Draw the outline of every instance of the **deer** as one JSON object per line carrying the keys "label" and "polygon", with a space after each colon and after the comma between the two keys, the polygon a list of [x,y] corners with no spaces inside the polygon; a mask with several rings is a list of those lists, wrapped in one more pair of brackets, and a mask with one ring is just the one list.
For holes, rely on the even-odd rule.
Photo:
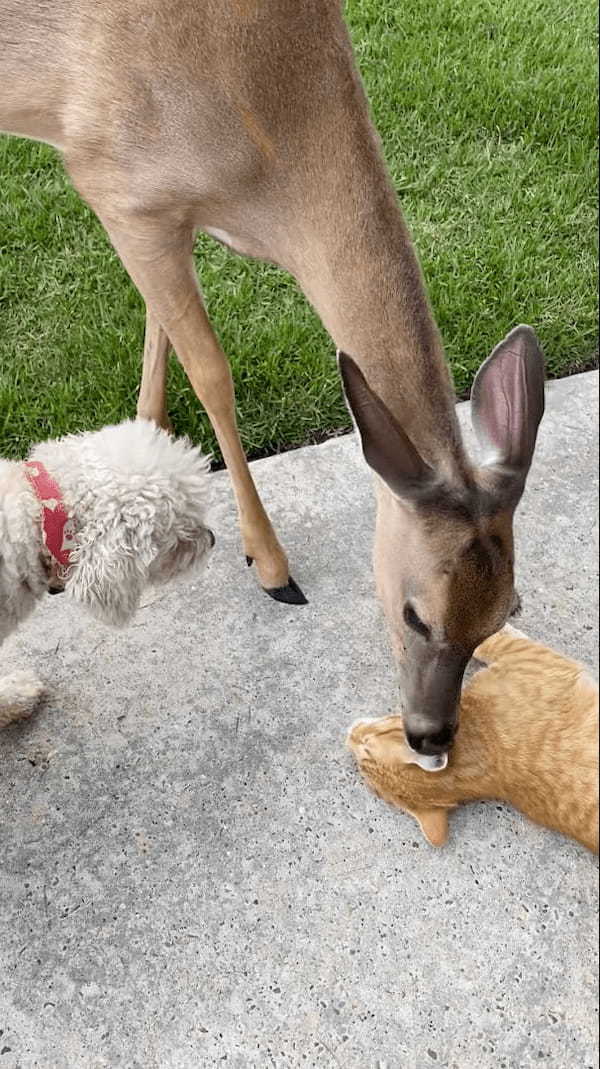
{"label": "deer", "polygon": [[465,668],[475,648],[503,626],[515,606],[513,516],[523,492],[544,407],[544,358],[534,330],[523,324],[510,331],[479,368],[472,390],[472,417],[483,457],[476,463],[468,457],[459,428],[450,373],[420,267],[374,127],[339,0],[93,0],[0,0],[0,130],[49,143],[59,150],[73,185],[98,217],[147,309],[138,416],[168,427],[164,376],[172,347],[211,423],[232,481],[244,554],[255,566],[261,586],[274,600],[294,605],[307,603],[254,483],[238,434],[231,368],[207,316],[193,260],[194,237],[202,230],[240,255],[272,262],[293,276],[334,341],[344,394],[375,486],[376,513],[373,555],[375,578],[401,674],[404,725],[409,746],[422,755],[448,754],[458,726],[458,701]]}

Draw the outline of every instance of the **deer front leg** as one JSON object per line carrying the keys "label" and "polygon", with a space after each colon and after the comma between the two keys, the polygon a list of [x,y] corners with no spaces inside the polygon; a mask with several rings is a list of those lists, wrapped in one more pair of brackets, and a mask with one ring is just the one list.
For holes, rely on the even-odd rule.
{"label": "deer front leg", "polygon": [[168,354],[170,343],[166,333],[159,322],[148,308],[146,314],[146,325],[142,374],[137,409],[138,418],[150,420],[167,431],[172,429],[167,412],[166,403],[166,378]]}
{"label": "deer front leg", "polygon": [[[254,484],[240,440],[236,422],[234,390],[229,364],[212,329],[202,302],[190,249],[189,229],[174,227],[172,221],[147,220],[145,224],[138,218],[125,226],[103,220],[110,237],[128,272],[144,298],[152,321],[161,324],[161,339],[169,339],[197,396],[207,411],[231,477],[237,504],[243,545],[248,563],[255,561],[262,586],[273,599],[291,604],[306,604],[306,599],[290,575],[286,556],[277,538]],[[165,403],[157,404],[156,378],[153,411],[161,414]]]}

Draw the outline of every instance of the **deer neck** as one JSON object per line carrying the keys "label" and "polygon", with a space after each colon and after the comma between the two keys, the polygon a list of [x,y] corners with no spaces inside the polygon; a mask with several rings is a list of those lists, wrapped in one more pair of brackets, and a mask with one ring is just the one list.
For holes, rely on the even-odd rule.
{"label": "deer neck", "polygon": [[354,176],[346,174],[346,189],[339,186],[337,172],[319,212],[314,201],[305,217],[292,258],[292,270],[306,296],[316,310],[338,348],[355,358],[369,382],[427,461],[451,474],[465,474],[468,470],[455,410],[455,400],[440,338],[430,308],[416,255],[387,176],[379,165]]}

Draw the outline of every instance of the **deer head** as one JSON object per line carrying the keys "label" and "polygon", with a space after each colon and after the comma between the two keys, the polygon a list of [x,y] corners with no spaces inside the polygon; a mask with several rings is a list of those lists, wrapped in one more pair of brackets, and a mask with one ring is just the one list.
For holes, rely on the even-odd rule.
{"label": "deer head", "polygon": [[338,355],[345,395],[360,436],[365,459],[378,477],[378,506],[375,545],[375,574],[402,672],[403,718],[408,744],[416,753],[428,755],[448,752],[458,726],[458,704],[464,671],[476,646],[503,626],[518,601],[514,586],[513,515],[522,494],[533,455],[539,423],[544,409],[544,370],[542,353],[533,330],[519,325],[500,343],[480,368],[472,388],[472,420],[484,457],[482,463],[451,477],[438,471],[424,458],[384,403],[372,390],[356,363],[344,353]]}

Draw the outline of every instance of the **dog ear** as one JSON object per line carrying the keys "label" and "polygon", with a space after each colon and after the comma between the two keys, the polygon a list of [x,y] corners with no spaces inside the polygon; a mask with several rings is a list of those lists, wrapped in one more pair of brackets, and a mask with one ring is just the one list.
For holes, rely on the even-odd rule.
{"label": "dog ear", "polygon": [[431,845],[436,846],[441,846],[446,843],[448,836],[448,809],[444,807],[436,807],[432,808],[414,809],[409,810],[410,814],[417,820],[424,835]]}
{"label": "dog ear", "polygon": [[148,580],[148,570],[152,555],[148,546],[141,546],[132,528],[119,522],[102,530],[88,530],[72,554],[72,563],[65,582],[65,591],[70,598],[83,605],[97,618],[105,623],[122,627],[129,622],[137,610],[144,587]]}

